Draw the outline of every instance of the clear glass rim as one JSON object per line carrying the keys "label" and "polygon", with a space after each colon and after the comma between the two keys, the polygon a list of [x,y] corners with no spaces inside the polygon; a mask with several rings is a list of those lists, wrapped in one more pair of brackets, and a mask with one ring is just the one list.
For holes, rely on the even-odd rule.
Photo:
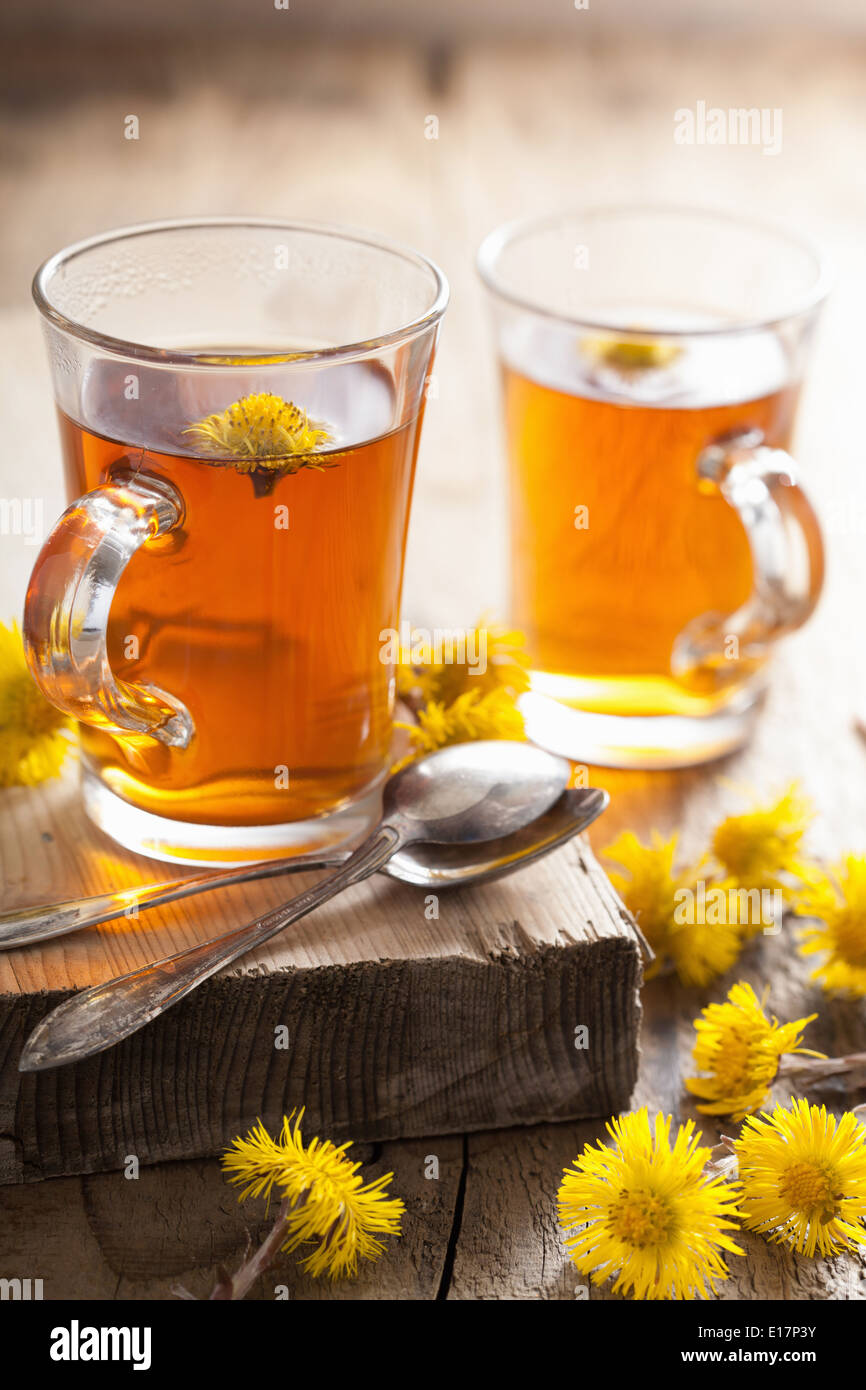
{"label": "clear glass rim", "polygon": [[[262,353],[274,364],[340,360],[360,357],[409,340],[436,326],[444,313],[450,296],[447,279],[435,262],[403,243],[362,230],[335,224],[265,217],[206,216],[154,221],[117,228],[76,242],[47,258],[36,271],[32,284],[32,296],[41,315],[56,328],[112,354],[169,365],[188,365],[217,371],[221,365],[202,361],[203,350],[188,352],[160,348],[105,334],[64,315],[51,302],[49,287],[52,277],[65,265],[96,247],[169,231],[211,228],[272,228],[286,233],[301,232],[333,238],[382,251],[416,267],[432,278],[432,299],[425,312],[387,332],[365,340],[325,348],[305,350],[286,349],[284,356],[270,347]],[[248,363],[233,363],[232,371],[255,369],[261,361],[252,355]]]}
{"label": "clear glass rim", "polygon": [[[648,335],[666,339],[704,338],[771,329],[817,309],[826,298],[832,286],[832,275],[826,258],[811,241],[769,222],[705,206],[662,203],[573,206],[555,213],[516,219],[494,229],[482,241],[476,256],[476,268],[485,287],[493,296],[537,317],[593,331],[612,332],[623,338],[643,339]],[[813,283],[808,290],[792,298],[791,306],[783,312],[752,318],[743,316],[721,324],[680,329],[647,325],[633,330],[603,318],[596,319],[548,309],[510,289],[499,277],[497,265],[501,253],[514,242],[577,218],[592,219],[639,216],[699,219],[719,225],[726,224],[774,238],[811,258],[815,272]]]}

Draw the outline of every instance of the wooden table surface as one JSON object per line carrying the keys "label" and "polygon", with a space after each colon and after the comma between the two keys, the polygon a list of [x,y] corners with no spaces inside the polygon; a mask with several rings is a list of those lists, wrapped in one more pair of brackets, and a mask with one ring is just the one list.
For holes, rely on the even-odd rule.
{"label": "wooden table surface", "polygon": [[[804,36],[781,40],[581,40],[421,51],[385,46],[234,45],[231,58],[208,44],[138,45],[134,54],[92,44],[13,51],[8,157],[0,168],[0,189],[15,199],[1,230],[3,496],[20,495],[22,468],[51,520],[62,504],[46,370],[25,287],[35,262],[58,246],[101,228],[155,216],[244,210],[349,221],[403,237],[441,260],[452,282],[453,298],[437,366],[439,392],[428,411],[410,543],[404,612],[422,625],[462,624],[503,603],[502,485],[495,374],[470,254],[485,230],[508,216],[583,200],[683,199],[750,211],[793,224],[827,244],[842,284],[825,317],[796,445],[825,525],[830,558],[827,591],[816,618],[778,654],[771,697],[752,746],[725,764],[687,773],[594,773],[614,801],[591,838],[601,848],[622,828],[680,830],[686,853],[701,846],[713,821],[741,803],[743,785],[769,795],[797,777],[819,808],[811,844],[823,856],[866,847],[866,751],[851,722],[866,702],[866,653],[859,636],[864,588],[866,513],[859,418],[866,300],[862,238],[866,210],[861,148],[866,124],[863,45]],[[391,1168],[409,1210],[404,1236],[385,1260],[349,1285],[327,1286],[296,1275],[287,1261],[256,1295],[268,1299],[279,1281],[297,1298],[573,1299],[581,1280],[565,1259],[553,1209],[561,1169],[603,1126],[594,1122],[391,1142],[360,1152],[373,1174]],[[236,1263],[256,1211],[239,1211],[213,1160],[144,1168],[137,1183],[107,1173],[0,1189],[2,1264],[51,1271],[51,1297],[164,1298],[177,1280],[201,1296],[215,1262]],[[695,1113],[683,1091],[695,1013],[726,986],[698,994],[662,978],[645,987],[641,1075],[634,1100],[685,1118]],[[864,1010],[852,1004],[827,1005],[811,986],[788,931],[760,941],[743,962],[742,976],[772,988],[772,1008],[782,1018],[821,1010],[809,1044],[835,1054],[866,1047]],[[866,1297],[866,1261],[855,1256],[818,1262],[795,1258],[747,1235],[747,1259],[734,1261],[721,1298],[849,1299]],[[784,152],[676,147],[672,139],[673,110],[699,101],[784,109]],[[3,614],[17,612],[34,552],[21,537],[4,536]],[[839,1108],[864,1100],[838,1083],[818,1096]],[[123,116],[140,114],[142,139],[123,141]],[[439,115],[439,140],[424,140],[425,116]],[[439,1180],[423,1177],[428,1155],[439,1158]]]}

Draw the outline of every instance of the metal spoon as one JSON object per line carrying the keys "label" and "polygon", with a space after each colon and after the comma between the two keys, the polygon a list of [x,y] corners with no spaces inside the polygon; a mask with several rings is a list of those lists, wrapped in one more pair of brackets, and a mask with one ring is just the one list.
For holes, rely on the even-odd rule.
{"label": "metal spoon", "polygon": [[[516,832],[495,840],[468,845],[412,844],[398,851],[378,872],[414,886],[440,889],[482,883],[508,874],[539,858],[588,828],[606,808],[610,798],[604,790],[595,789],[567,789],[547,812]],[[141,911],[223,887],[299,872],[337,868],[348,860],[351,850],[339,849],[328,853],[316,852],[170,880],[0,914],[0,950],[28,946],[127,915],[137,918]]]}
{"label": "metal spoon", "polygon": [[511,835],[548,811],[563,793],[571,770],[568,763],[528,744],[494,741],[452,746],[411,764],[391,777],[384,787],[382,820],[336,873],[282,906],[229,933],[82,992],[49,1013],[29,1036],[18,1065],[21,1071],[42,1070],[94,1055],[137,1031],[180,1000],[216,971],[266,941],[349,886],[370,876],[402,848],[414,843],[473,844]]}

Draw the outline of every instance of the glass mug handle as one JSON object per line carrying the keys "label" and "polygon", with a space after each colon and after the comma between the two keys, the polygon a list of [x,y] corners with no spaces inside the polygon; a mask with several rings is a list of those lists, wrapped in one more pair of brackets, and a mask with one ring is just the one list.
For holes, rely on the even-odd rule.
{"label": "glass mug handle", "polygon": [[137,550],[181,525],[184,515],[183,500],[169,481],[129,469],[116,470],[110,480],[70,504],[42,547],[29,582],[24,613],[24,650],[33,676],[49,701],[77,719],[113,734],[146,735],[169,747],[186,748],[194,731],[192,718],[184,703],[154,685],[129,683],[114,675],[107,655],[107,626],[111,602],[124,569]]}
{"label": "glass mug handle", "polygon": [[760,431],[749,431],[716,442],[704,450],[698,461],[699,486],[706,492],[720,496],[737,511],[747,535],[753,563],[753,590],[743,605],[728,616],[707,612],[689,623],[674,641],[671,663],[673,672],[679,679],[699,679],[720,686],[742,677],[744,664],[756,666],[764,658],[771,643],[805,623],[817,604],[823,583],[824,553],[819,523],[807,495],[798,484],[796,463],[785,451],[765,446]]}

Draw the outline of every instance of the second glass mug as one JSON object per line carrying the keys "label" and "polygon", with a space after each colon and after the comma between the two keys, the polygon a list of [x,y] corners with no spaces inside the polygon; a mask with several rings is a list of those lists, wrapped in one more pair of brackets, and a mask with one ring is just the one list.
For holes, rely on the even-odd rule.
{"label": "second glass mug", "polygon": [[71,247],[43,264],[33,283],[49,349],[70,505],[44,545],[29,583],[23,633],[30,667],[48,699],[80,721],[84,803],[91,818],[124,846],[179,862],[238,862],[332,845],[367,830],[389,762],[395,673],[382,659],[381,630],[397,628],[411,493],[426,382],[448,288],[432,262],[396,244],[330,227],[256,219],[194,219],[128,228]]}
{"label": "second glass mug", "polygon": [[737,218],[694,210],[626,207],[575,212],[512,224],[490,234],[479,251],[479,267],[492,307],[502,373],[510,484],[511,622],[526,633],[533,693],[525,697],[530,735],[579,761],[619,767],[674,767],[702,762],[730,752],[747,739],[763,695],[766,659],[775,640],[806,622],[819,597],[823,578],[822,536],[787,449],[813,329],[827,286],[820,259],[798,238]]}

